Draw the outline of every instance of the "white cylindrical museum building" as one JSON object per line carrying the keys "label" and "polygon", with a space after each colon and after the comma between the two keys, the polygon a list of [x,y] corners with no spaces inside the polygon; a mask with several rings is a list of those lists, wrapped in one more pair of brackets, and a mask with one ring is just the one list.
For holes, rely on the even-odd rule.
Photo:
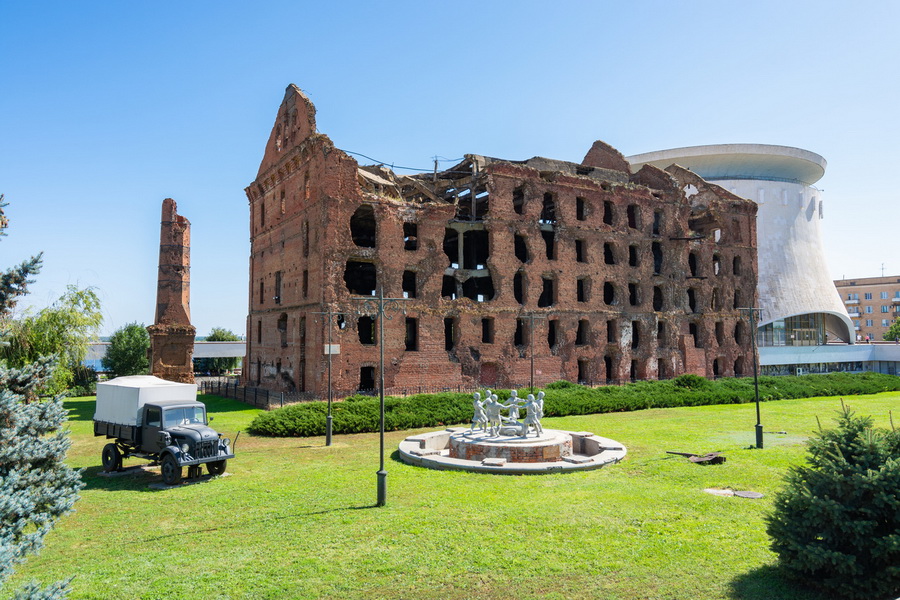
{"label": "white cylindrical museum building", "polygon": [[766,346],[796,346],[821,345],[829,341],[855,342],[854,326],[830,276],[825,260],[820,221],[824,215],[822,192],[813,186],[824,174],[827,163],[822,156],[802,149],[783,146],[756,144],[725,144],[679,148],[635,155],[626,158],[635,172],[647,163],[663,169],[673,164],[677,164],[738,195],[757,202],[758,291],[761,314],[759,325],[759,344]]}

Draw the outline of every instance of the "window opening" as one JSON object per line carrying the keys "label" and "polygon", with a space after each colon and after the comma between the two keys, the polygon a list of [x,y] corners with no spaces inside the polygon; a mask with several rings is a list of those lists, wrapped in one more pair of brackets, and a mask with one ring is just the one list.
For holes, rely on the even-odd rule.
{"label": "window opening", "polygon": [[637,360],[631,360],[630,363],[630,379],[632,382],[637,380]]}
{"label": "window opening", "polygon": [[408,270],[403,272],[402,281],[402,290],[404,298],[417,298],[416,288],[417,290],[416,272]]}
{"label": "window opening", "polygon": [[584,359],[580,359],[577,361],[578,369],[578,383],[583,385],[588,383],[589,385],[590,381],[589,362]]}
{"label": "window opening", "polygon": [[632,332],[631,341],[631,349],[637,349],[640,344],[640,325],[639,321],[631,321],[631,334]]}
{"label": "window opening", "polygon": [[513,285],[514,299],[521,305],[525,305],[524,298],[524,275],[522,271],[518,271],[514,276]]}
{"label": "window opening", "polygon": [[589,279],[585,278],[581,278],[576,280],[576,286],[577,302],[587,302],[589,297]]}
{"label": "window opening", "polygon": [[614,285],[610,282],[604,282],[604,303],[608,305],[612,305],[616,304],[615,290]]}
{"label": "window opening", "polygon": [[694,313],[698,312],[697,307],[696,291],[692,288],[689,288],[687,291],[688,305],[691,312]]}
{"label": "window opening", "polygon": [[463,296],[479,303],[492,300],[495,292],[491,275],[483,277],[471,277],[465,280],[462,284],[462,290]]}
{"label": "window opening", "polygon": [[445,254],[450,262],[450,267],[456,269],[460,268],[459,245],[459,235],[457,231],[450,228],[446,228],[442,247]]}
{"label": "window opening", "polygon": [[628,283],[629,299],[629,304],[632,306],[638,306],[640,303],[639,286],[635,283]]}
{"label": "window opening", "polygon": [[302,294],[305,299],[308,295],[309,281],[309,274],[308,270],[303,270],[302,275]]}
{"label": "window opening", "polygon": [[702,346],[700,342],[698,329],[698,325],[695,323],[689,323],[689,333],[692,337],[695,348],[701,348]]}
{"label": "window opening", "polygon": [[375,329],[376,319],[370,316],[362,316],[358,318],[357,326],[359,342],[364,345],[374,345],[376,342],[376,334]]}
{"label": "window opening", "polygon": [[717,358],[713,360],[712,368],[713,370],[713,374],[714,378],[718,378],[720,374],[719,363],[719,359]]}
{"label": "window opening", "polygon": [[585,244],[584,240],[575,240],[575,246],[576,262],[585,263],[587,262],[585,250]]}
{"label": "window opening", "polygon": [[463,238],[463,269],[485,269],[489,255],[489,233],[485,230],[464,231]]}
{"label": "window opening", "polygon": [[525,197],[524,190],[522,187],[518,187],[513,190],[512,201],[513,205],[513,209],[516,214],[524,214],[524,207]]}
{"label": "window opening", "polygon": [[652,242],[651,247],[654,267],[653,268],[653,273],[656,275],[661,274],[663,265],[663,255],[661,245],[659,242]]}
{"label": "window opening", "polygon": [[639,267],[639,260],[638,247],[634,245],[629,245],[629,266],[634,267]]}
{"label": "window opening", "polygon": [[375,389],[375,366],[364,366],[360,368],[359,391],[371,391]]}
{"label": "window opening", "polygon": [[555,232],[552,230],[548,231],[540,231],[546,247],[546,258],[553,261],[556,257],[555,240]]}
{"label": "window opening", "polygon": [[404,222],[403,226],[404,244],[404,249],[408,251],[413,251],[417,250],[418,246],[417,223]]}
{"label": "window opening", "polygon": [[552,224],[556,222],[556,205],[554,196],[550,191],[543,194],[543,200],[542,211],[540,217],[540,222],[543,224]]}
{"label": "window opening", "polygon": [[736,255],[733,259],[733,265],[732,270],[733,274],[737,276],[741,275],[742,266],[741,261],[741,257]]}
{"label": "window opening", "polygon": [[714,254],[712,259],[713,265],[713,271],[714,275],[719,276],[721,273],[721,260],[719,254]]}
{"label": "window opening", "polygon": [[612,265],[616,264],[614,249],[613,243],[605,242],[604,245],[604,260],[605,264]]}
{"label": "window opening", "polygon": [[452,276],[448,275],[444,275],[442,281],[442,297],[453,300],[458,298],[457,280]]}
{"label": "window opening", "polygon": [[697,277],[698,273],[697,256],[694,252],[690,252],[688,260],[689,268],[691,277]]}
{"label": "window opening", "polygon": [[542,292],[538,301],[538,307],[542,308],[552,306],[555,301],[555,285],[554,287],[555,280],[551,278],[546,278],[542,277]]}
{"label": "window opening", "polygon": [[603,223],[609,225],[614,225],[614,210],[613,203],[608,200],[604,201],[604,206]]}
{"label": "window opening", "polygon": [[357,208],[350,220],[350,227],[352,240],[357,246],[364,247],[375,247],[376,243],[376,223],[374,209],[370,204],[363,204]]}
{"label": "window opening", "polygon": [[514,345],[519,346],[525,346],[527,341],[526,336],[526,327],[524,319],[518,318],[516,321],[516,327],[514,335]]}
{"label": "window opening", "polygon": [[455,350],[456,340],[456,320],[451,317],[446,317],[443,319],[444,331],[444,349],[449,352]]}
{"label": "window opening", "polygon": [[258,320],[257,325],[257,343],[261,343],[262,341],[262,325],[261,320]]}
{"label": "window opening", "polygon": [[655,210],[653,218],[652,231],[652,235],[660,235],[662,220],[662,213]]}
{"label": "window opening", "polygon": [[375,294],[377,283],[376,267],[373,263],[356,261],[349,260],[346,264],[344,276],[344,280],[347,288],[350,293],[356,295],[360,295],[371,296]]}
{"label": "window opening", "polygon": [[715,334],[717,345],[721,346],[725,344],[724,327],[724,323],[718,320],[715,324]]}
{"label": "window opening", "polygon": [[590,322],[586,319],[580,319],[577,326],[575,342],[576,345],[584,345],[588,344],[590,328]]}
{"label": "window opening", "polygon": [[663,310],[663,294],[662,289],[658,286],[654,286],[653,291],[653,309],[658,312]]}
{"label": "window opening", "polygon": [[259,303],[260,305],[264,304],[264,281],[262,278],[259,283]]}
{"label": "window opening", "polygon": [[639,206],[632,204],[627,207],[627,213],[628,227],[634,229],[640,229],[640,223]]}
{"label": "window opening", "polygon": [[604,367],[607,383],[614,381],[614,375],[613,360],[611,356],[607,355],[604,358]]}
{"label": "window opening", "polygon": [[482,336],[482,343],[489,344],[494,343],[494,318],[481,318]]}
{"label": "window opening", "polygon": [[666,346],[666,337],[667,333],[666,329],[666,323],[663,321],[659,321],[657,324],[657,344],[660,348]]}
{"label": "window opening", "polygon": [[405,349],[408,351],[418,351],[418,319],[409,317],[405,318]]}
{"label": "window opening", "polygon": [[558,320],[554,319],[548,321],[547,340],[548,346],[551,350],[555,350],[558,340]]}
{"label": "window opening", "polygon": [[613,343],[617,342],[617,321],[614,319],[607,321],[607,343]]}
{"label": "window opening", "polygon": [[286,313],[282,313],[279,317],[277,324],[277,329],[279,333],[280,339],[280,345],[282,348],[287,347],[287,329],[288,317]]}
{"label": "window opening", "polygon": [[657,378],[661,380],[668,378],[668,374],[666,366],[665,360],[660,358],[661,359],[657,359]]}
{"label": "window opening", "polygon": [[525,263],[529,262],[529,256],[526,241],[523,236],[516,234],[514,237],[514,252],[516,257],[520,262]]}
{"label": "window opening", "polygon": [[281,304],[281,293],[282,275],[282,271],[276,271],[274,275],[275,275],[274,288],[274,302],[276,305]]}
{"label": "window opening", "polygon": [[576,220],[581,221],[586,221],[586,203],[585,198],[581,197],[576,197]]}

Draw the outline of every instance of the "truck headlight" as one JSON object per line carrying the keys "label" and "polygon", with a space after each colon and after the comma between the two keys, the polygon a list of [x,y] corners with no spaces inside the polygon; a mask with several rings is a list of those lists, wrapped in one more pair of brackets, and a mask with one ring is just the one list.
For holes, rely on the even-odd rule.
{"label": "truck headlight", "polygon": [[222,439],[222,444],[226,447],[230,447],[231,443],[231,440],[227,437]]}
{"label": "truck headlight", "polygon": [[186,443],[182,443],[184,444],[181,444],[180,448],[183,453],[187,454],[189,450],[190,449],[188,444]]}

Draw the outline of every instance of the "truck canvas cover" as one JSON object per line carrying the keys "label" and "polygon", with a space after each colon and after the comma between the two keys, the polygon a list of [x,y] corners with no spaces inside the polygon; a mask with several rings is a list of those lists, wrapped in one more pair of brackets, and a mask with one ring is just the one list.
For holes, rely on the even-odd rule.
{"label": "truck canvas cover", "polygon": [[125,425],[140,426],[140,409],[144,404],[170,400],[193,402],[197,401],[197,385],[167,381],[154,376],[125,376],[97,384],[97,399],[94,420]]}

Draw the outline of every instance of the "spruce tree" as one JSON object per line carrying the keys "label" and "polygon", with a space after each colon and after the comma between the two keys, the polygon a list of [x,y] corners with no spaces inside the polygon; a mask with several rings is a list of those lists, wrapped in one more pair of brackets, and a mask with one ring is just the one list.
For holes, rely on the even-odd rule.
{"label": "spruce tree", "polygon": [[839,415],[837,429],[821,431],[810,441],[808,464],[792,469],[788,475],[786,488],[775,497],[773,514],[768,519],[767,529],[781,564],[795,577],[835,598],[876,600],[897,598],[900,594],[900,431],[874,430],[871,418],[858,417],[845,406]]}
{"label": "spruce tree", "polygon": [[[63,463],[71,441],[63,427],[66,417],[61,398],[39,399],[36,392],[52,377],[56,362],[55,357],[44,357],[31,364],[18,368],[10,368],[0,363],[0,587],[10,577],[15,566],[40,549],[44,538],[59,518],[72,510],[82,484],[79,473]],[[9,315],[18,298],[25,294],[32,277],[40,270],[41,258],[39,254],[0,275],[0,332],[8,331]],[[16,593],[16,598],[55,600],[67,596],[67,582],[58,582],[42,589],[37,583],[30,583]],[[0,194],[0,235],[4,235],[8,222],[3,212],[4,202]]]}

